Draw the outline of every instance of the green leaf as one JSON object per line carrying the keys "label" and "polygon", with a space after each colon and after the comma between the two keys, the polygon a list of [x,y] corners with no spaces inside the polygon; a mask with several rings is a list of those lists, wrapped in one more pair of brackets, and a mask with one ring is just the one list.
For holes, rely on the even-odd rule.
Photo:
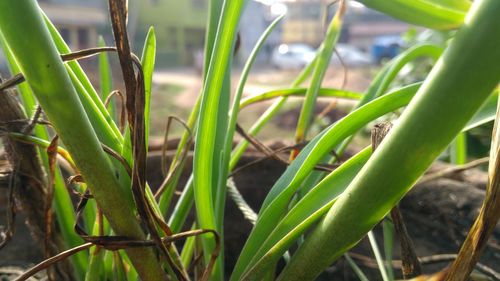
{"label": "green leaf", "polygon": [[[105,51],[99,54],[99,68],[100,80],[101,100],[104,102],[113,89],[113,85],[111,68],[108,55]],[[115,100],[111,99],[107,108],[110,115],[116,123],[119,119],[117,115],[116,105]],[[99,47],[104,47],[107,45],[101,35],[99,38]]]}
{"label": "green leaf", "polygon": [[344,13],[345,13],[346,5],[344,1],[340,1],[338,9],[335,15],[332,19],[328,27],[326,37],[318,53],[310,85],[306,93],[304,101],[300,112],[295,134],[295,142],[299,143],[305,140],[307,136],[307,134],[314,110],[318,93],[327,70],[330,64],[335,45],[339,37],[342,26],[342,21]]}
{"label": "green leaf", "polygon": [[365,274],[362,271],[352,259],[349,254],[345,253],[344,256],[346,260],[349,264],[359,279],[361,281],[369,281]]}
{"label": "green leaf", "polygon": [[422,43],[411,47],[397,56],[386,65],[377,75],[359,104],[362,105],[371,100],[386,93],[390,86],[404,66],[420,57],[429,57],[437,61],[443,52],[443,48],[434,44]]}
{"label": "green leaf", "polygon": [[144,78],[145,102],[144,116],[145,124],[145,138],[146,150],[148,145],[150,122],[150,110],[151,98],[152,80],[154,69],[156,54],[156,38],[154,28],[151,26],[146,37],[141,60],[143,70]]}
{"label": "green leaf", "polygon": [[[307,88],[290,88],[288,89],[280,89],[271,91],[256,95],[250,96],[241,100],[240,105],[240,110],[252,104],[280,97],[296,96],[303,97],[307,93]],[[318,91],[318,96],[323,97],[341,98],[346,99],[359,100],[363,98],[363,94],[356,92],[351,91],[332,88],[320,88]]]}
{"label": "green leaf", "polygon": [[[258,280],[263,273],[278,261],[288,248],[312,225],[323,216],[334,203],[338,197],[345,189],[369,158],[371,154],[371,148],[368,147],[344,163],[331,173],[308,193],[281,219],[272,232],[265,238],[258,251],[253,257],[247,267],[252,269],[247,271],[247,276]],[[233,274],[233,278],[238,277]]]}
{"label": "green leaf", "polygon": [[386,271],[390,280],[394,280],[394,272],[392,267],[393,259],[394,237],[394,227],[392,223],[392,222],[387,219],[385,219],[382,223],[383,231],[384,245],[385,265]]}
{"label": "green leaf", "polygon": [[500,32],[499,25],[500,1],[494,0],[475,1],[465,24],[459,31],[391,132],[386,137],[368,162],[314,230],[309,235],[280,275],[278,280],[312,280],[325,268],[360,240],[373,226],[379,222],[412,186],[482,105],[500,81],[500,64],[490,63],[494,61],[500,61]]}
{"label": "green leaf", "polygon": [[218,225],[222,225],[224,216],[224,208],[226,196],[226,185],[228,173],[232,147],[238,115],[240,108],[240,102],[249,73],[259,53],[268,37],[278,24],[285,16],[280,16],[273,21],[266,29],[261,36],[250,54],[244,67],[237,88],[229,116],[227,132],[225,137],[220,169],[219,190],[224,190],[217,193],[216,202],[216,216],[219,220]]}
{"label": "green leaf", "polygon": [[[25,1],[7,2],[1,1],[0,6],[0,30],[18,63],[19,67],[38,100],[54,129],[72,156],[93,196],[117,234],[144,240],[145,236],[133,211],[133,205],[116,179],[114,170],[109,159],[105,154],[88,118],[61,58],[41,15],[36,1]],[[144,248],[126,250],[143,280],[166,280],[166,276],[152,250]],[[29,41],[25,38],[29,33]]]}
{"label": "green leaf", "polygon": [[[62,175],[61,170],[57,167],[55,171],[54,186],[54,208],[57,218],[58,224],[67,247],[75,247],[81,245],[83,241],[74,231],[74,224],[76,217],[73,208],[70,196],[67,191],[65,182]],[[24,82],[17,86],[25,111],[28,116],[33,116],[37,103],[35,96],[28,83]],[[71,257],[75,272],[81,279],[84,276],[88,258],[87,252],[83,251]],[[21,71],[11,51],[0,32],[0,44],[7,60],[12,74],[20,73]],[[35,137],[45,140],[49,140],[49,136],[46,128],[40,125],[35,125],[34,132]],[[39,149],[38,151],[43,163],[46,172],[49,168],[47,152],[45,150]]]}
{"label": "green leaf", "polygon": [[[220,174],[215,163],[214,165],[214,153],[218,153],[221,151],[216,151],[218,140],[221,136],[217,134],[219,114],[227,113],[227,111],[219,111],[219,104],[229,100],[229,96],[221,96],[223,89],[224,83],[233,52],[233,45],[235,40],[239,20],[246,1],[226,1],[223,7],[218,31],[216,37],[211,59],[202,93],[202,98],[197,130],[193,163],[194,187],[194,192],[198,222],[200,227],[204,229],[218,229],[215,214],[215,207],[213,198],[215,192],[214,177]],[[215,246],[215,242],[213,237],[202,237],[205,261],[208,262]],[[215,266],[213,275],[222,278],[222,265],[219,258]]]}
{"label": "green leaf", "polygon": [[389,279],[389,276],[384,265],[384,261],[375,238],[373,231],[369,231],[367,236],[368,236],[372,250],[376,259],[377,265],[379,270],[381,274],[382,280],[387,281],[391,280],[393,279]]}
{"label": "green leaf", "polygon": [[232,280],[238,280],[249,263],[263,242],[273,230],[276,223],[286,212],[289,201],[302,182],[310,173],[318,162],[338,144],[371,121],[403,106],[409,102],[421,84],[415,84],[397,90],[380,97],[371,102],[366,104],[332,125],[310,141],[307,146],[303,148],[301,152],[274,185],[264,201],[259,213],[259,217],[242,251],[232,276]]}
{"label": "green leaf", "polygon": [[[287,97],[281,97],[272,104],[251,127],[247,133],[251,136],[256,136],[262,129],[280,110],[285,104],[287,100]],[[250,143],[246,140],[242,140],[233,151],[230,162],[230,167],[231,171],[234,168],[246,149]],[[313,70],[317,57],[317,55],[314,60],[307,65],[293,82],[290,88],[295,88],[301,85],[310,75]]]}
{"label": "green leaf", "polygon": [[447,8],[459,10],[465,12],[467,12],[471,6],[473,1],[469,0],[427,0],[427,1]]}
{"label": "green leaf", "polygon": [[471,129],[492,121],[495,119],[498,101],[498,95],[499,91],[497,88],[490,97],[483,105],[480,109],[469,121],[462,131],[467,131]]}
{"label": "green leaf", "polygon": [[466,132],[460,132],[455,138],[451,144],[450,147],[450,162],[456,165],[462,165],[467,163],[467,136]]}
{"label": "green leaf", "polygon": [[448,5],[448,0],[428,1],[430,0],[414,0],[410,1],[406,0],[357,0],[366,6],[379,11],[385,14],[410,23],[438,30],[446,30],[458,28],[463,24],[468,7],[462,4]]}
{"label": "green leaf", "polygon": [[[77,61],[70,61],[65,64],[72,81],[76,83],[75,87],[77,88],[80,100],[84,107],[88,116],[93,119],[93,125],[105,135],[99,136],[99,138],[105,143],[116,151],[119,151],[118,147],[122,141],[122,137],[118,128],[109,114],[99,96],[85,73]],[[57,48],[60,54],[66,54],[71,52],[71,51],[55,27],[45,14],[40,10],[44,17],[44,21]],[[106,120],[106,122],[102,122],[102,120]]]}

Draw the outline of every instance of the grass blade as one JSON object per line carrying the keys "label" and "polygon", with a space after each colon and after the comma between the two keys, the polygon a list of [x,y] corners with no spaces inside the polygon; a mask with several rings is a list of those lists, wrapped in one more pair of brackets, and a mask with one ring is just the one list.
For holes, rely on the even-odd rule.
{"label": "grass blade", "polygon": [[[297,96],[301,97],[306,95],[307,88],[290,88],[288,89],[280,89],[271,91],[256,95],[250,96],[241,100],[240,105],[240,110],[252,104],[280,97]],[[318,96],[323,97],[342,98],[346,99],[359,100],[363,98],[363,94],[351,91],[332,88],[320,88],[318,91]]]}
{"label": "grass blade", "polygon": [[[346,7],[345,1],[341,0],[337,11],[328,27],[327,34],[322,46],[319,51],[310,85],[306,93],[302,108],[301,109],[295,133],[295,142],[300,143],[306,139],[309,126],[311,121],[319,90],[331,60],[332,55],[334,51],[334,47],[339,37],[342,26],[342,20]],[[292,160],[297,156],[293,154],[298,152],[295,149],[292,153]]]}
{"label": "grass blade", "polygon": [[150,121],[150,110],[151,98],[152,80],[154,69],[156,54],[156,38],[154,28],[151,26],[146,37],[141,60],[142,65],[143,69],[144,79],[145,101],[144,117],[145,123],[145,140],[146,148],[148,145]]}
{"label": "grass blade", "polygon": [[[262,34],[248,58],[241,75],[233,101],[228,123],[228,127],[223,149],[222,168],[221,166],[222,171],[221,180],[225,186],[226,184],[229,167],[230,157],[237,120],[238,115],[240,108],[240,102],[248,76],[257,56],[266,40],[268,37],[284,16],[280,16],[271,23]],[[225,197],[226,192],[219,192],[216,203],[217,216],[222,221],[224,208]],[[223,222],[219,221],[220,226]]]}
{"label": "grass blade", "polygon": [[[251,136],[256,136],[271,119],[277,114],[287,101],[287,97],[281,97],[270,106],[261,116],[254,124],[249,130],[248,133]],[[234,168],[248,146],[249,142],[246,140],[242,140],[233,151],[230,162],[230,170],[234,169]],[[300,86],[310,75],[314,68],[316,58],[305,67],[294,81],[291,86],[293,88]]]}
{"label": "grass blade", "polygon": [[[246,268],[249,269],[245,275],[250,279],[258,279],[277,262],[289,247],[313,224],[323,216],[336,200],[336,199],[348,185],[366,162],[371,154],[371,148],[367,148],[347,161],[330,174],[307,194],[281,219],[272,232],[264,238],[257,253],[255,253]],[[238,277],[233,273],[234,278]]]}
{"label": "grass blade", "polygon": [[[368,7],[379,11],[385,14],[410,23],[438,30],[445,30],[457,28],[461,26],[464,20],[468,8],[466,5],[458,6],[439,5],[427,0],[415,0],[411,1],[403,0],[357,0]],[[440,1],[444,4],[445,4],[445,1]],[[460,6],[460,10],[456,9]]]}
{"label": "grass blade", "polygon": [[306,146],[278,180],[268,194],[259,212],[259,217],[256,224],[249,237],[242,251],[232,276],[232,280],[237,280],[254,257],[255,254],[262,244],[262,241],[267,238],[274,228],[275,225],[285,213],[290,199],[303,181],[310,173],[318,162],[337,145],[372,120],[407,104],[411,99],[421,84],[414,84],[381,97],[365,105],[331,126],[317,136]]}
{"label": "grass blade", "polygon": [[387,281],[391,280],[386,270],[383,259],[374,235],[372,231],[368,231],[368,236],[370,243],[371,247],[374,253],[378,267],[382,277],[382,280]]}
{"label": "grass blade", "polygon": [[456,165],[462,165],[466,163],[467,163],[467,136],[466,132],[460,132],[455,138],[453,142],[451,143],[450,148],[450,162]]}
{"label": "grass blade", "polygon": [[495,119],[496,113],[496,109],[498,101],[498,95],[499,91],[497,88],[490,97],[475,115],[469,121],[462,131],[467,131],[473,128],[492,121]]}
{"label": "grass blade", "polygon": [[369,281],[365,274],[362,271],[347,253],[343,255],[359,279],[361,281]]}
{"label": "grass blade", "polygon": [[[124,189],[118,183],[110,162],[102,149],[82,106],[75,90],[65,69],[40,13],[36,1],[20,1],[18,2],[0,2],[0,11],[4,11],[0,17],[0,29],[7,43],[11,48],[21,70],[57,133],[71,154],[96,200],[108,219],[117,234],[141,239],[145,238],[132,209],[132,202],[128,200],[124,193]],[[152,250],[148,249],[131,249],[127,251],[143,280],[164,280],[165,276]],[[26,40],[25,33],[21,30],[29,31],[30,40]]]}
{"label": "grass blade", "polygon": [[[70,61],[66,63],[69,73],[72,77],[72,79],[79,81],[84,90],[81,91],[80,96],[81,102],[90,105],[86,109],[89,116],[95,115],[97,120],[105,120],[108,122],[100,122],[95,124],[107,128],[102,131],[109,131],[109,134],[113,134],[115,138],[122,142],[122,137],[120,131],[107,111],[104,105],[89,79],[77,61]],[[44,21],[57,48],[60,54],[64,54],[71,53],[71,51],[55,27],[45,14],[40,10],[44,17]],[[113,147],[111,143],[107,146]]]}
{"label": "grass blade", "polygon": [[[219,18],[222,13],[223,0],[209,0],[209,14],[207,22],[207,29],[205,41],[203,75],[203,80],[205,80],[208,72],[208,67],[209,67],[219,22]],[[179,227],[180,228],[184,222],[186,213],[191,209],[193,202],[192,185],[186,185],[184,189],[181,198],[185,200],[179,200],[174,209],[175,215],[178,210],[181,214],[179,218],[175,216],[171,216],[171,223]],[[191,138],[195,138],[186,130],[181,137],[175,154],[170,165],[170,169],[174,169],[175,165],[180,159],[183,151]],[[198,118],[201,105],[202,95],[199,95],[191,112],[186,123],[191,132],[195,132],[195,129]],[[171,194],[165,192],[160,196],[159,203],[161,212],[165,214],[167,211],[170,204]],[[165,190],[173,190],[177,185],[179,180],[179,176],[174,178],[168,186],[166,186]],[[183,168],[186,162],[184,161],[179,164],[179,170]]]}
{"label": "grass blade", "polygon": [[[82,244],[83,240],[79,236],[74,233],[73,226],[75,219],[75,214],[72,206],[71,199],[67,191],[63,177],[59,168],[56,168],[54,180],[54,208],[61,233],[64,239],[67,243],[67,248],[72,248]],[[27,115],[31,116],[34,114],[37,103],[33,92],[27,82],[18,85],[19,93]],[[87,252],[82,251],[71,257],[76,274],[81,277],[84,276],[87,263]],[[7,59],[11,73],[20,73],[19,67],[10,49],[6,43],[0,31],[0,44]],[[45,140],[49,140],[47,129],[40,125],[36,125],[34,129],[34,135],[39,138]],[[39,149],[39,154],[42,160],[45,169],[48,170],[48,159],[47,154],[43,152],[45,150]]]}
{"label": "grass blade", "polygon": [[383,231],[384,247],[384,252],[386,264],[385,265],[386,271],[390,280],[394,280],[394,272],[392,266],[393,257],[394,239],[394,227],[392,223],[388,220],[387,219],[382,222]]}
{"label": "grass blade", "polygon": [[[99,65],[101,100],[104,102],[113,89],[113,84],[112,73],[110,64],[108,54],[103,51],[99,56]],[[110,100],[109,104],[107,109],[111,117],[116,123],[119,119],[117,115],[116,104],[114,100]],[[101,35],[99,38],[99,47],[104,47],[107,45]]]}
{"label": "grass blade", "polygon": [[[356,243],[360,238],[385,216],[421,175],[481,106],[496,86],[500,78],[500,65],[489,62],[500,60],[500,31],[497,27],[499,23],[497,15],[500,11],[500,2],[495,0],[475,1],[465,24],[457,33],[454,39],[434,68],[415,98],[403,114],[397,124],[345,192],[346,196],[341,196],[318,226],[306,240],[281,274],[279,280],[312,280],[328,265]],[[440,118],[438,123],[435,115],[438,111]],[[306,272],[303,267],[312,269]]]}
{"label": "grass blade", "polygon": [[[193,165],[193,179],[195,200],[198,220],[200,228],[207,229],[218,229],[215,213],[215,207],[213,198],[215,190],[214,181],[214,175],[218,174],[214,164],[214,153],[219,153],[215,150],[217,139],[217,132],[219,117],[219,111],[218,106],[222,99],[228,100],[230,97],[221,97],[221,93],[231,57],[239,19],[244,7],[245,1],[225,1],[215,42],[210,65],[205,82],[202,97],[200,112],[196,137]],[[202,237],[205,260],[207,263],[215,246],[214,240],[210,237]],[[219,258],[214,268],[214,276],[219,279],[222,279],[222,265]]]}

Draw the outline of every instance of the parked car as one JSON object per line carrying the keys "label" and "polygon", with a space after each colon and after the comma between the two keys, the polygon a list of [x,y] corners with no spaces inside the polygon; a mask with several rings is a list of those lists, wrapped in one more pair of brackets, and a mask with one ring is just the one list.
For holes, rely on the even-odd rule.
{"label": "parked car", "polygon": [[271,58],[271,64],[275,67],[281,69],[299,69],[305,66],[314,59],[315,53],[315,49],[305,44],[282,44],[273,50]]}
{"label": "parked car", "polygon": [[383,59],[390,59],[394,57],[399,54],[400,50],[403,45],[403,39],[399,36],[380,36],[375,38],[371,48],[372,57],[376,63],[381,63]]}
{"label": "parked car", "polygon": [[336,49],[338,53],[338,55],[333,53],[331,61],[333,65],[340,65],[339,55],[342,60],[345,65],[349,67],[359,67],[371,65],[373,61],[371,57],[368,53],[362,51],[356,47],[348,44],[343,44],[341,43],[336,45]]}

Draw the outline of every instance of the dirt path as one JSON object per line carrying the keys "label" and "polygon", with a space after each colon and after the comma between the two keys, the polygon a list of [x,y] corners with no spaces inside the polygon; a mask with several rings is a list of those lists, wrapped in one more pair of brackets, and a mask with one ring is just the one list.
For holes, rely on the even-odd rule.
{"label": "dirt path", "polygon": [[[174,102],[177,106],[188,108],[193,106],[201,88],[201,81],[200,74],[193,69],[186,68],[180,69],[166,69],[155,72],[153,79],[153,83],[157,85],[172,84],[180,86],[184,89],[177,96]],[[245,87],[244,95],[253,95],[279,88],[289,87],[293,79],[298,75],[297,71],[281,71],[273,69],[258,69],[252,72]],[[370,73],[366,70],[354,69],[349,71],[347,79],[346,89],[361,91],[365,90],[370,80]],[[343,82],[343,72],[331,69],[326,76],[323,85],[329,87],[340,87]],[[240,76],[240,71],[235,71],[233,75],[233,83],[232,87],[235,88]]]}

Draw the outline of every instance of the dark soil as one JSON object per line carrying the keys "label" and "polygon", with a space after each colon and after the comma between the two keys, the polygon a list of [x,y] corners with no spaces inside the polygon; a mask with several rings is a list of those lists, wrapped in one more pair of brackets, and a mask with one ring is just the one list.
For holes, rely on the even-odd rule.
{"label": "dark soil", "polygon": [[[478,169],[474,169],[424,184],[415,186],[400,203],[400,208],[405,220],[410,235],[416,247],[418,257],[425,257],[441,254],[456,254],[469,229],[476,217],[484,199],[487,174]],[[268,159],[256,165],[250,166],[234,176],[236,185],[247,202],[255,210],[259,210],[260,206],[268,191],[287,167],[273,159]],[[229,275],[252,226],[243,216],[237,207],[232,201],[228,199],[226,210],[225,237],[225,252],[226,270]],[[363,239],[353,250],[353,257],[363,269],[371,280],[381,280],[368,239]],[[498,225],[480,262],[499,272],[500,268],[500,225]],[[323,273],[318,280],[358,280],[344,259],[339,261]],[[441,270],[450,263],[450,259],[442,261],[423,265],[424,273],[432,273]],[[260,153],[252,152],[243,157],[239,164],[245,165],[262,156]],[[152,183],[159,183],[161,179],[159,171],[149,168],[149,175]],[[150,167],[159,167],[159,155],[153,155],[150,159]],[[394,259],[399,259],[399,241],[395,240]],[[430,169],[439,170],[449,166],[445,164],[437,163]],[[375,231],[377,237],[382,237],[381,226],[376,226]],[[395,268],[395,277],[402,278],[399,268]],[[379,240],[379,246],[383,251],[383,241]],[[183,177],[185,181],[190,173],[186,172]]]}
{"label": "dark soil", "polygon": [[[441,254],[456,254],[476,216],[484,198],[484,189],[487,177],[485,173],[479,170],[472,170],[461,174],[439,179],[423,185],[417,185],[399,204],[409,232],[413,240],[419,257]],[[269,189],[285,169],[284,165],[271,158],[245,169],[234,176],[236,185],[251,207],[258,210]],[[14,239],[0,252],[0,266],[21,266],[26,267],[42,259],[38,246],[31,237],[23,222],[22,211],[18,217]],[[226,211],[225,236],[225,248],[226,272],[229,274],[252,226],[244,217],[232,201],[228,199]],[[368,242],[365,238],[353,250],[353,257],[371,280],[381,280]],[[500,270],[500,225],[496,229],[480,262],[499,272]],[[358,280],[346,262],[342,258],[322,274],[318,280]],[[160,155],[153,152],[149,159],[148,177],[152,187],[157,187],[162,179],[160,168]],[[449,264],[449,260],[423,266],[424,273],[438,272]],[[5,192],[3,188],[0,192],[0,224],[4,225],[5,209]],[[240,165],[245,165],[263,156],[252,151],[241,160]],[[189,174],[190,167],[187,167],[179,186],[183,186]],[[394,258],[399,259],[398,241],[395,241]],[[382,237],[381,226],[376,226],[375,231],[377,237]],[[401,278],[399,269],[395,268],[396,277]],[[383,249],[382,240],[378,245]],[[441,164],[435,169],[443,168]]]}
{"label": "dark soil", "polygon": [[[295,107],[285,111],[274,118],[272,122],[274,122],[278,127],[289,130],[294,131],[297,125],[298,119],[301,109],[301,105],[298,105]],[[326,123],[330,124],[343,118],[346,114],[346,112],[334,106],[324,117],[328,119]],[[318,102],[315,107],[313,116],[317,116],[330,104],[327,102]]]}

